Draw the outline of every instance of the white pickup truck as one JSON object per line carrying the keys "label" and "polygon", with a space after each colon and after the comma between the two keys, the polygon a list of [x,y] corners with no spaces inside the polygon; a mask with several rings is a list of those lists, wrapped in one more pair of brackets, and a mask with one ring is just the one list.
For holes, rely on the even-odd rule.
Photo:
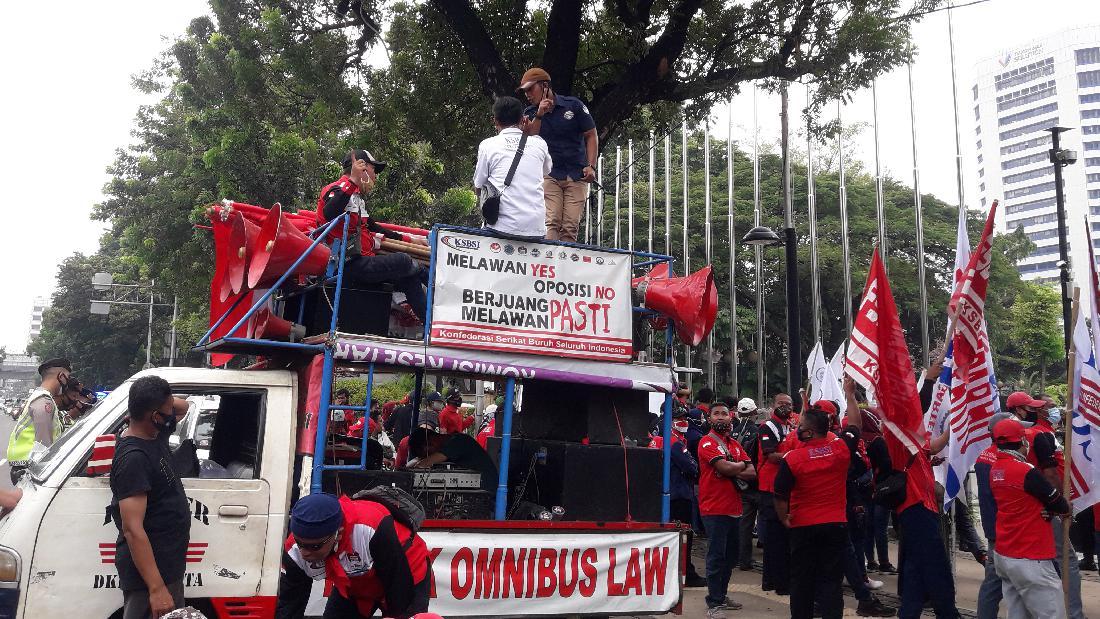
{"label": "white pickup truck", "polygon": [[[206,469],[214,469],[221,478],[184,478],[183,483],[193,511],[184,590],[189,602],[215,619],[269,618],[274,616],[288,513],[294,487],[304,480],[294,478],[298,398],[298,374],[285,370],[256,371],[184,368],[159,368],[140,373],[109,394],[31,466],[21,484],[24,494],[18,505],[0,519],[0,618],[59,618],[104,619],[121,617],[122,596],[114,563],[117,528],[103,516],[112,496],[107,475],[87,472],[97,437],[118,433],[125,422],[129,386],[133,379],[152,372],[168,380],[175,393],[207,408],[217,401]],[[432,611],[448,616],[486,616],[661,613],[676,609],[681,598],[682,535],[676,525],[510,521],[427,521],[422,531],[433,558]],[[308,493],[308,467],[304,487]]]}

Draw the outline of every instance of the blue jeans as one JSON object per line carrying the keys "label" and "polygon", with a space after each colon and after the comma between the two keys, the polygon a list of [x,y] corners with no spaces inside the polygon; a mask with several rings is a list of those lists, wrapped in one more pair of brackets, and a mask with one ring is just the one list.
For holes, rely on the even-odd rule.
{"label": "blue jeans", "polygon": [[362,284],[391,283],[397,291],[404,293],[411,308],[420,320],[424,322],[426,315],[426,295],[424,286],[427,282],[426,278],[427,270],[414,261],[407,253],[394,253],[385,255],[369,256],[358,256],[348,259],[345,263],[345,283]]}
{"label": "blue jeans", "polygon": [[724,602],[733,570],[738,560],[738,527],[740,518],[731,516],[701,516],[708,538],[708,547],[706,557],[706,575],[708,590],[705,600],[708,608],[720,607]]}
{"label": "blue jeans", "polygon": [[940,532],[940,520],[938,515],[919,503],[907,508],[898,515],[901,534],[901,542],[899,552],[899,585],[901,600],[900,619],[916,619],[921,616],[925,600],[930,599],[937,619],[957,619],[958,613],[955,603],[955,587],[949,559]]}
{"label": "blue jeans", "polygon": [[878,564],[889,564],[888,529],[891,511],[884,506],[871,503],[867,506],[868,513],[864,541],[864,551],[868,562],[874,562],[877,548]]}
{"label": "blue jeans", "polygon": [[999,606],[1003,596],[1001,579],[996,572],[994,564],[994,553],[991,541],[987,560],[985,564],[985,577],[979,588],[977,604],[977,619],[998,619]]}

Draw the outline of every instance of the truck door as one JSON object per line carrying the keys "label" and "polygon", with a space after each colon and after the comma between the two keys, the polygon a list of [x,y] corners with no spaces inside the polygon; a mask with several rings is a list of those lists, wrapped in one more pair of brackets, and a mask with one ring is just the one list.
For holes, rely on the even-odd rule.
{"label": "truck door", "polygon": [[[259,476],[263,421],[265,416],[266,390],[261,388],[205,388],[178,393],[193,403],[188,415],[197,414],[201,404],[205,416],[214,420],[209,426],[209,457],[198,461],[192,476],[184,476],[183,483],[191,508],[190,535],[184,584],[186,597],[204,607],[214,598],[250,598],[257,594],[267,541],[271,491],[268,482]],[[74,616],[108,619],[123,605],[114,562],[117,530],[113,522],[104,522],[105,509],[112,499],[108,476],[87,476],[83,466],[66,480],[42,518],[31,564],[24,617],[55,617]],[[120,424],[111,431],[120,434],[124,426]]]}

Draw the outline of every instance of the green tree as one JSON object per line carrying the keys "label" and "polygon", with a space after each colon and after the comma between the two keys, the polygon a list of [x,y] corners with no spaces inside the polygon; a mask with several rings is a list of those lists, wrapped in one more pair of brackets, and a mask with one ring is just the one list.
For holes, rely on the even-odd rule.
{"label": "green tree", "polygon": [[1022,370],[1038,371],[1039,377],[1038,391],[1045,390],[1048,367],[1053,362],[1060,362],[1064,357],[1063,333],[1060,322],[1060,294],[1054,289],[1044,285],[1034,284],[1026,284],[1024,292],[1011,307],[1011,325],[1009,331],[1009,340]]}

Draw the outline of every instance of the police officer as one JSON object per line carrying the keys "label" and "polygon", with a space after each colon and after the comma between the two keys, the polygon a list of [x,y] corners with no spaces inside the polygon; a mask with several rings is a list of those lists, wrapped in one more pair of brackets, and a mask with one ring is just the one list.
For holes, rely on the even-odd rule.
{"label": "police officer", "polygon": [[801,415],[797,436],[799,443],[781,459],[774,483],[774,505],[779,521],[790,530],[791,576],[791,619],[813,619],[815,599],[823,619],[839,619],[843,613],[843,600],[841,588],[846,545],[850,543],[847,528],[846,480],[856,446],[829,432],[829,409],[837,410],[831,402],[817,402]]}
{"label": "police officer", "polygon": [[404,619],[428,609],[430,586],[428,552],[424,541],[381,503],[323,494],[312,494],[300,499],[292,508],[289,527],[291,534],[286,541],[276,614],[277,619],[303,618],[314,580],[325,579],[332,589],[323,615],[325,619],[354,619],[371,616],[380,609],[383,616]]}
{"label": "police officer", "polygon": [[23,407],[9,438],[9,443],[6,456],[10,467],[11,483],[16,484],[29,463],[31,453],[36,442],[48,447],[59,437],[63,430],[61,411],[70,407],[64,395],[72,370],[69,360],[62,358],[55,358],[46,361],[38,367],[38,372],[42,380],[40,386],[32,391]]}
{"label": "police officer", "polygon": [[1004,419],[994,425],[993,438],[998,450],[996,463],[990,469],[990,484],[997,508],[996,536],[994,560],[997,574],[1002,579],[1002,590],[1010,617],[1038,617],[1065,618],[1066,613],[1060,579],[1054,564],[1056,554],[1054,534],[1047,522],[1054,513],[1056,518],[1069,516],[1070,507],[1067,501],[1039,470],[1027,461],[1028,445],[1022,425],[1014,419]]}

